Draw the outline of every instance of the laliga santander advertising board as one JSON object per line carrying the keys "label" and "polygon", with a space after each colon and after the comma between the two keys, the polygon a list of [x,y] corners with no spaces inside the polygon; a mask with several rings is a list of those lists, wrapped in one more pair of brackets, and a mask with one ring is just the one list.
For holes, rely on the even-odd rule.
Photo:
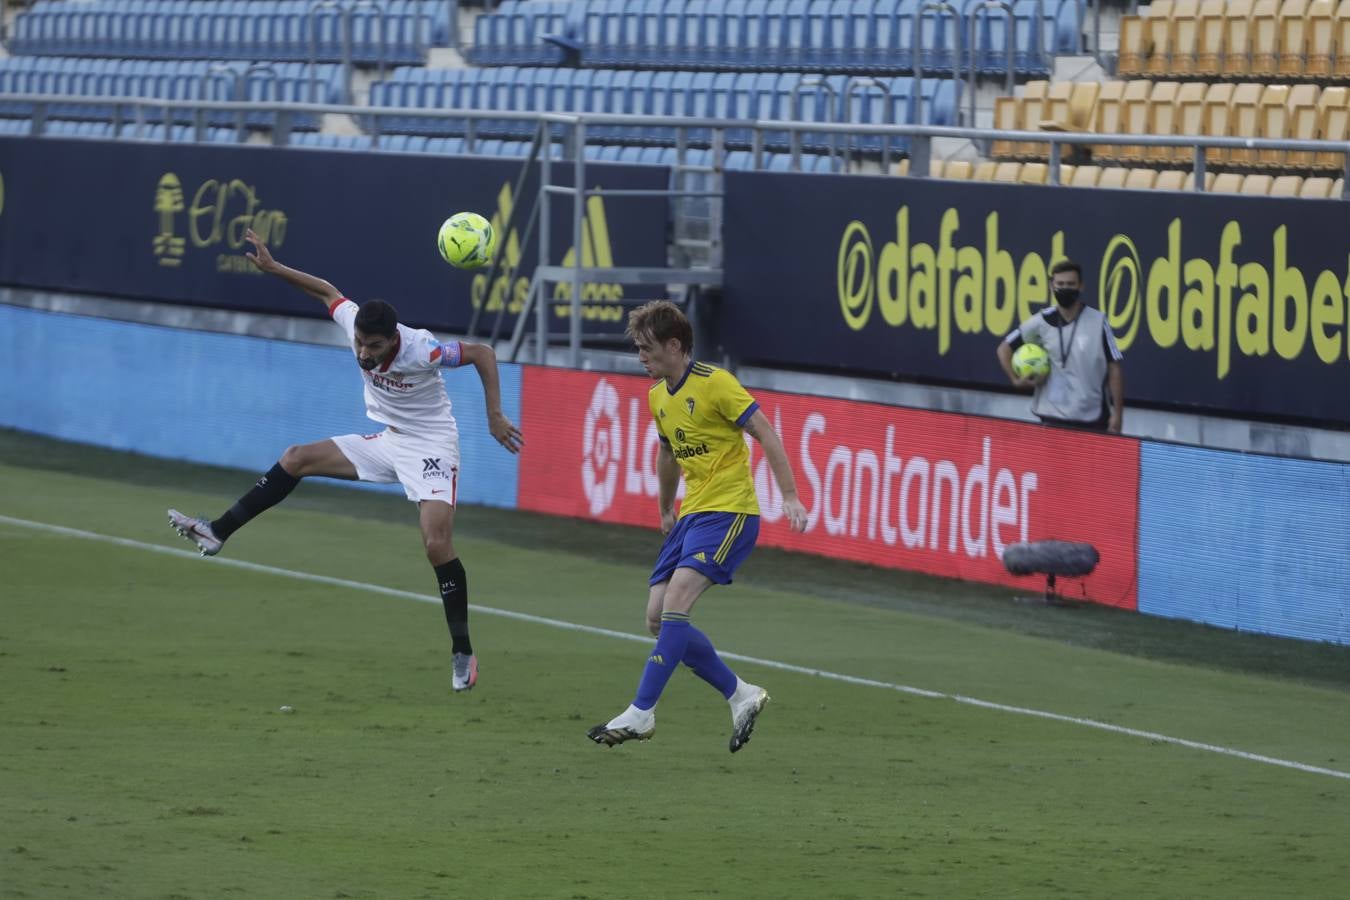
{"label": "laliga santander advertising board", "polygon": [[[1055,538],[1092,543],[1102,559],[1092,576],[1062,585],[1062,593],[1117,607],[1136,609],[1136,557],[1139,444],[1133,440],[1014,422],[767,391],[750,391],[783,440],[808,517],[806,533],[791,532],[781,511],[781,499],[760,446],[748,437],[751,467],[761,508],[760,545],[963,579],[1041,589],[1040,579],[1010,576],[1001,564],[1002,548],[1019,541]],[[647,378],[524,366],[521,427],[538,437],[526,444],[521,457],[518,508],[608,522],[657,528],[657,433],[647,406]]]}

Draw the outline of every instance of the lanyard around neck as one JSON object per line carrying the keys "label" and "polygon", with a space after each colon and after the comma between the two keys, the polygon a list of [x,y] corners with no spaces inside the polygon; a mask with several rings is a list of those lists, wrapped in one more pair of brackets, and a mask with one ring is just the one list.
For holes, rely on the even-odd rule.
{"label": "lanyard around neck", "polygon": [[[1078,315],[1074,318],[1067,349],[1065,345],[1063,334],[1063,326],[1057,327],[1061,359],[1061,367],[1066,369],[1068,358],[1072,351],[1078,325],[1082,318],[1084,310],[1080,310]],[[1061,310],[1061,318],[1064,316]]]}

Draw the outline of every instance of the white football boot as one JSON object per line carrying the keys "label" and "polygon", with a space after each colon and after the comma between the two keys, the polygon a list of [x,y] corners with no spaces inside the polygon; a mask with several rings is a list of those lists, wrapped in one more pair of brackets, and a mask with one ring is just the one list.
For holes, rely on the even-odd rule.
{"label": "white football boot", "polygon": [[770,699],[766,689],[746,682],[738,678],[736,690],[728,700],[733,724],[733,732],[729,742],[730,753],[736,753],[749,741],[758,716]]}
{"label": "white football boot", "polygon": [[188,516],[174,509],[169,509],[167,513],[170,524],[179,534],[196,545],[202,557],[215,556],[223,546],[223,542],[215,536],[208,521]]}
{"label": "white football boot", "polygon": [[630,704],[623,712],[605,724],[595,726],[588,731],[587,736],[598,744],[611,747],[632,740],[645,741],[651,738],[655,729],[654,709],[642,710]]}
{"label": "white football boot", "polygon": [[454,692],[462,692],[472,689],[476,684],[478,677],[478,666],[476,656],[462,653],[454,653],[452,661],[452,688]]}

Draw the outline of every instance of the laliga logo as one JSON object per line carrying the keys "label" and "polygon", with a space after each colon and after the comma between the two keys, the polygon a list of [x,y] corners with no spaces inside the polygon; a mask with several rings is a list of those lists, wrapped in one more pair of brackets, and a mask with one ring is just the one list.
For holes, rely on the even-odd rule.
{"label": "laliga logo", "polygon": [[617,391],[608,381],[601,379],[597,384],[584,418],[582,476],[584,492],[589,503],[591,515],[599,515],[605,512],[613,502],[618,480],[618,457],[621,444],[619,417],[619,396]]}

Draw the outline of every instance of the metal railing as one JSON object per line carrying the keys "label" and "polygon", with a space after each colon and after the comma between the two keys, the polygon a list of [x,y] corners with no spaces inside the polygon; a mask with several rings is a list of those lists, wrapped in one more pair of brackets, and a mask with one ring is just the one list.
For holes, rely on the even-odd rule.
{"label": "metal railing", "polygon": [[[727,131],[751,131],[753,154],[760,159],[766,146],[764,134],[784,133],[789,136],[788,147],[793,156],[792,170],[799,170],[803,134],[829,134],[834,141],[849,136],[906,139],[911,147],[910,176],[927,177],[928,167],[920,162],[921,150],[935,138],[954,138],[973,142],[998,140],[1046,144],[1050,146],[1051,184],[1058,184],[1056,162],[1066,147],[1097,145],[1167,147],[1191,150],[1192,166],[1197,175],[1195,189],[1202,192],[1207,149],[1279,150],[1344,155],[1350,168],[1350,141],[1302,140],[1196,135],[1152,135],[1005,130],[910,124],[870,124],[772,119],[738,119],[586,113],[564,113],[463,109],[433,109],[283,102],[241,102],[131,97],[78,96],[43,94],[0,94],[0,107],[28,107],[32,134],[40,134],[53,106],[105,107],[114,123],[124,121],[126,109],[142,120],[150,120],[146,111],[183,112],[183,120],[195,121],[208,112],[253,113],[271,117],[273,145],[286,145],[296,116],[345,115],[378,123],[385,118],[466,120],[465,141],[471,150],[476,139],[474,123],[483,120],[523,122],[532,127],[541,123],[566,131],[577,125],[668,130],[672,133],[701,129],[724,141]],[[378,149],[379,128],[368,134],[371,149]]]}

